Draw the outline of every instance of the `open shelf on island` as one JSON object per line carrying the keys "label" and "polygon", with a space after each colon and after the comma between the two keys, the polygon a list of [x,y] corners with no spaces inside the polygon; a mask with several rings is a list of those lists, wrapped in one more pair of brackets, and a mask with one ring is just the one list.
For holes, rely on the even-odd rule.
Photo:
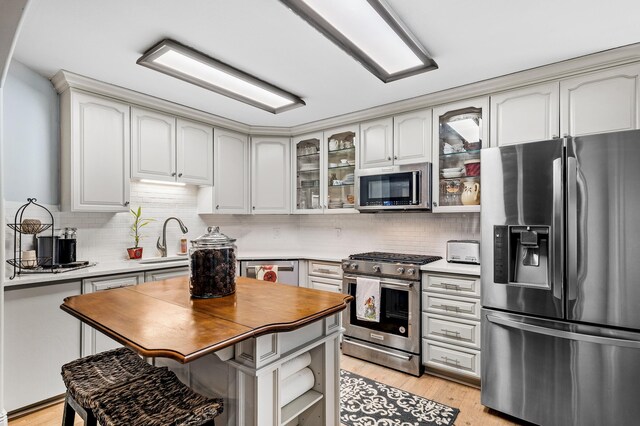
{"label": "open shelf on island", "polygon": [[309,390],[288,404],[281,408],[281,424],[284,425],[288,423],[310,407],[323,398],[323,394],[314,390]]}

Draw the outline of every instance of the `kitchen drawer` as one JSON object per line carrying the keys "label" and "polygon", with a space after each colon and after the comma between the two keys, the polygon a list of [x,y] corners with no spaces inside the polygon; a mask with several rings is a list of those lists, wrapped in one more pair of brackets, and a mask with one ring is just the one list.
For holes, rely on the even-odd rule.
{"label": "kitchen drawer", "polygon": [[445,342],[455,345],[463,345],[473,348],[480,349],[480,337],[481,331],[480,322],[432,314],[422,313],[423,335],[422,337]]}
{"label": "kitchen drawer", "polygon": [[309,265],[308,275],[337,279],[341,280],[343,276],[342,265],[340,262],[330,262],[310,260]]}
{"label": "kitchen drawer", "polygon": [[424,339],[422,340],[423,360],[423,364],[429,367],[450,371],[480,379],[480,351],[458,347],[435,341]]}
{"label": "kitchen drawer", "polygon": [[422,303],[423,309],[427,312],[455,317],[480,320],[480,311],[481,307],[479,299],[475,299],[428,292],[422,292]]}
{"label": "kitchen drawer", "polygon": [[342,289],[342,282],[338,280],[329,279],[325,278],[320,278],[309,276],[309,288],[333,292],[337,293],[341,293]]}
{"label": "kitchen drawer", "polygon": [[426,279],[426,283],[424,289],[430,291],[455,295],[475,297],[480,297],[480,277],[464,276],[438,275],[427,274]]}
{"label": "kitchen drawer", "polygon": [[188,265],[183,267],[166,269],[161,270],[149,271],[145,271],[145,282],[161,281],[164,280],[179,277],[185,277],[189,276],[189,269]]}
{"label": "kitchen drawer", "polygon": [[144,275],[143,271],[138,273],[112,275],[88,278],[82,280],[83,284],[83,293],[91,293],[97,291],[140,284],[144,282]]}

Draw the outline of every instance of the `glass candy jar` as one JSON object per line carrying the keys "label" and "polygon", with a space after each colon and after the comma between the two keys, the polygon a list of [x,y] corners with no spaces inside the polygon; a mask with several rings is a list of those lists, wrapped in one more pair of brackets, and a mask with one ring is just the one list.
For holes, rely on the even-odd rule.
{"label": "glass candy jar", "polygon": [[190,278],[189,288],[192,298],[213,298],[226,296],[234,293],[236,289],[235,278],[236,267],[235,240],[219,232],[219,227],[208,227],[207,233],[191,241],[192,245],[189,252]]}

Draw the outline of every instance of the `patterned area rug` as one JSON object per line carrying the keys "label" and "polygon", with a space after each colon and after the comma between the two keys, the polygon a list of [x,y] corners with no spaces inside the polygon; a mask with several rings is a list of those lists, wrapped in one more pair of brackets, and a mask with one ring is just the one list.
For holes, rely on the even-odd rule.
{"label": "patterned area rug", "polygon": [[340,419],[343,424],[351,426],[400,426],[453,425],[460,410],[424,398],[416,395],[369,379],[341,369],[340,374],[340,398],[341,404]]}

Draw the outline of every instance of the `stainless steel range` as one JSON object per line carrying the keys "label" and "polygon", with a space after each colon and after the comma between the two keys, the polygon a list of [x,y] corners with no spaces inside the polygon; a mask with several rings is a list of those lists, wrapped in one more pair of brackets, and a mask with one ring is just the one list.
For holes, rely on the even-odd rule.
{"label": "stainless steel range", "polygon": [[[420,331],[421,276],[420,266],[442,258],[438,256],[418,255],[380,252],[372,252],[352,255],[342,261],[343,277],[343,293],[352,295],[356,299],[350,303],[343,318],[345,330],[342,346],[343,353],[418,376],[422,374]],[[358,277],[380,280],[380,321],[368,321],[357,318],[355,303],[363,303],[356,298]]]}

